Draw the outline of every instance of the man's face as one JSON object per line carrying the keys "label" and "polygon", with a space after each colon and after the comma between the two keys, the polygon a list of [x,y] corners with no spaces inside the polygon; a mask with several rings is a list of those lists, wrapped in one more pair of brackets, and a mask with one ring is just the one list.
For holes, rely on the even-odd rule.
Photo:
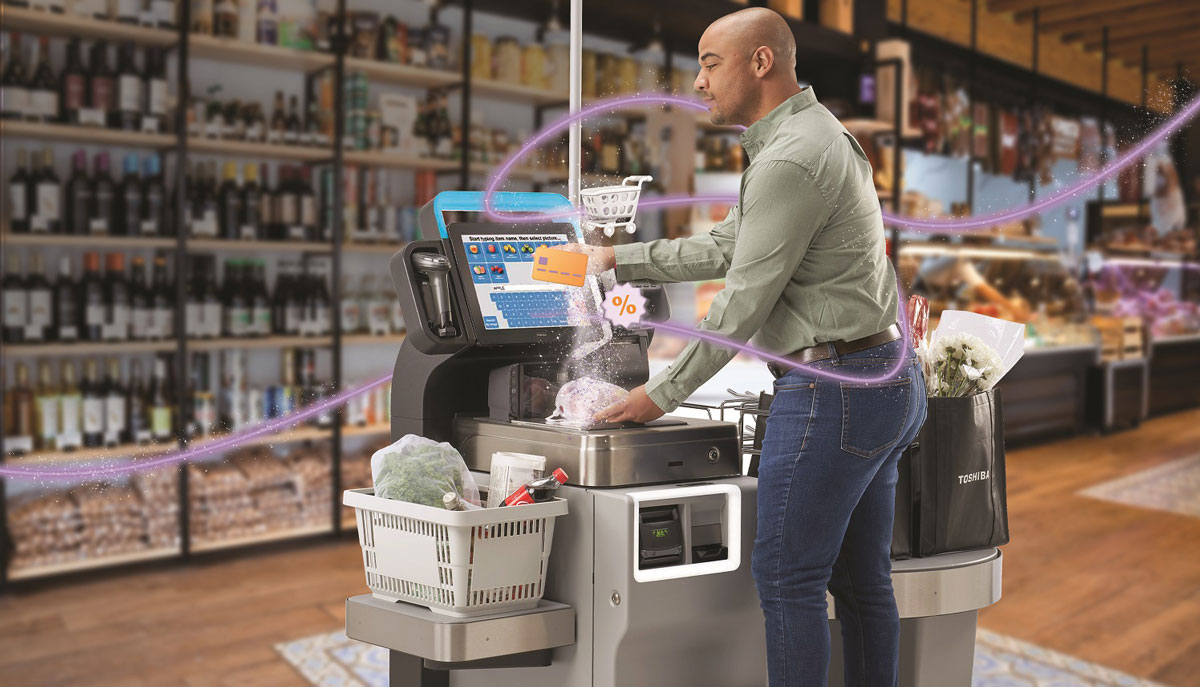
{"label": "man's face", "polygon": [[749,119],[754,109],[752,82],[754,75],[750,58],[734,50],[733,43],[721,35],[721,31],[710,27],[701,38],[699,45],[699,73],[693,86],[701,95],[710,112],[710,122],[718,125],[735,124],[750,125]]}

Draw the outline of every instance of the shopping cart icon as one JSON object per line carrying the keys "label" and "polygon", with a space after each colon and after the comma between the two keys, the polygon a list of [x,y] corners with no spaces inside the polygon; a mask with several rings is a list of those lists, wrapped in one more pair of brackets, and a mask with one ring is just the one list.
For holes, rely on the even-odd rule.
{"label": "shopping cart icon", "polygon": [[642,184],[654,178],[648,175],[625,177],[620,184],[580,190],[585,216],[584,229],[602,230],[606,236],[612,236],[619,227],[631,234],[636,231],[636,225],[634,221]]}

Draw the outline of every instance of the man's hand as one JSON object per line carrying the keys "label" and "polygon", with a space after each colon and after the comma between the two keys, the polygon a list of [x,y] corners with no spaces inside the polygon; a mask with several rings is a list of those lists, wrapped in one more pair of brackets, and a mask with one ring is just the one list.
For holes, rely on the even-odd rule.
{"label": "man's hand", "polygon": [[662,417],[665,413],[648,397],[644,386],[639,386],[631,391],[623,400],[604,409],[597,413],[594,419],[597,422],[632,422],[644,424]]}
{"label": "man's hand", "polygon": [[567,243],[554,248],[565,251],[585,254],[588,258],[588,274],[597,275],[615,267],[615,253],[613,248],[576,243]]}

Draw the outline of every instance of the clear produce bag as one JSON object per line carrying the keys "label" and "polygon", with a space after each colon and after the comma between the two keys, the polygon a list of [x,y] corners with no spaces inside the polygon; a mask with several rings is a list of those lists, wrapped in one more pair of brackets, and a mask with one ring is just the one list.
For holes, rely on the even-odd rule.
{"label": "clear produce bag", "polygon": [[465,501],[478,506],[480,501],[478,488],[459,452],[447,443],[439,443],[421,436],[410,434],[375,452],[371,459],[372,478],[375,496],[434,507],[442,509],[445,493],[456,493]]}

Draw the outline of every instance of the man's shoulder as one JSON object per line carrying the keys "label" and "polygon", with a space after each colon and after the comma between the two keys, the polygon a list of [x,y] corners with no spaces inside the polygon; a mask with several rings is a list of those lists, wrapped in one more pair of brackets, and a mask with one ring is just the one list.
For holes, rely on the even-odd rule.
{"label": "man's shoulder", "polygon": [[839,121],[823,106],[816,104],[786,117],[776,129],[771,138],[756,157],[755,163],[778,162],[789,162],[797,164],[807,169],[811,172],[816,170],[822,156],[833,142],[846,131]]}

